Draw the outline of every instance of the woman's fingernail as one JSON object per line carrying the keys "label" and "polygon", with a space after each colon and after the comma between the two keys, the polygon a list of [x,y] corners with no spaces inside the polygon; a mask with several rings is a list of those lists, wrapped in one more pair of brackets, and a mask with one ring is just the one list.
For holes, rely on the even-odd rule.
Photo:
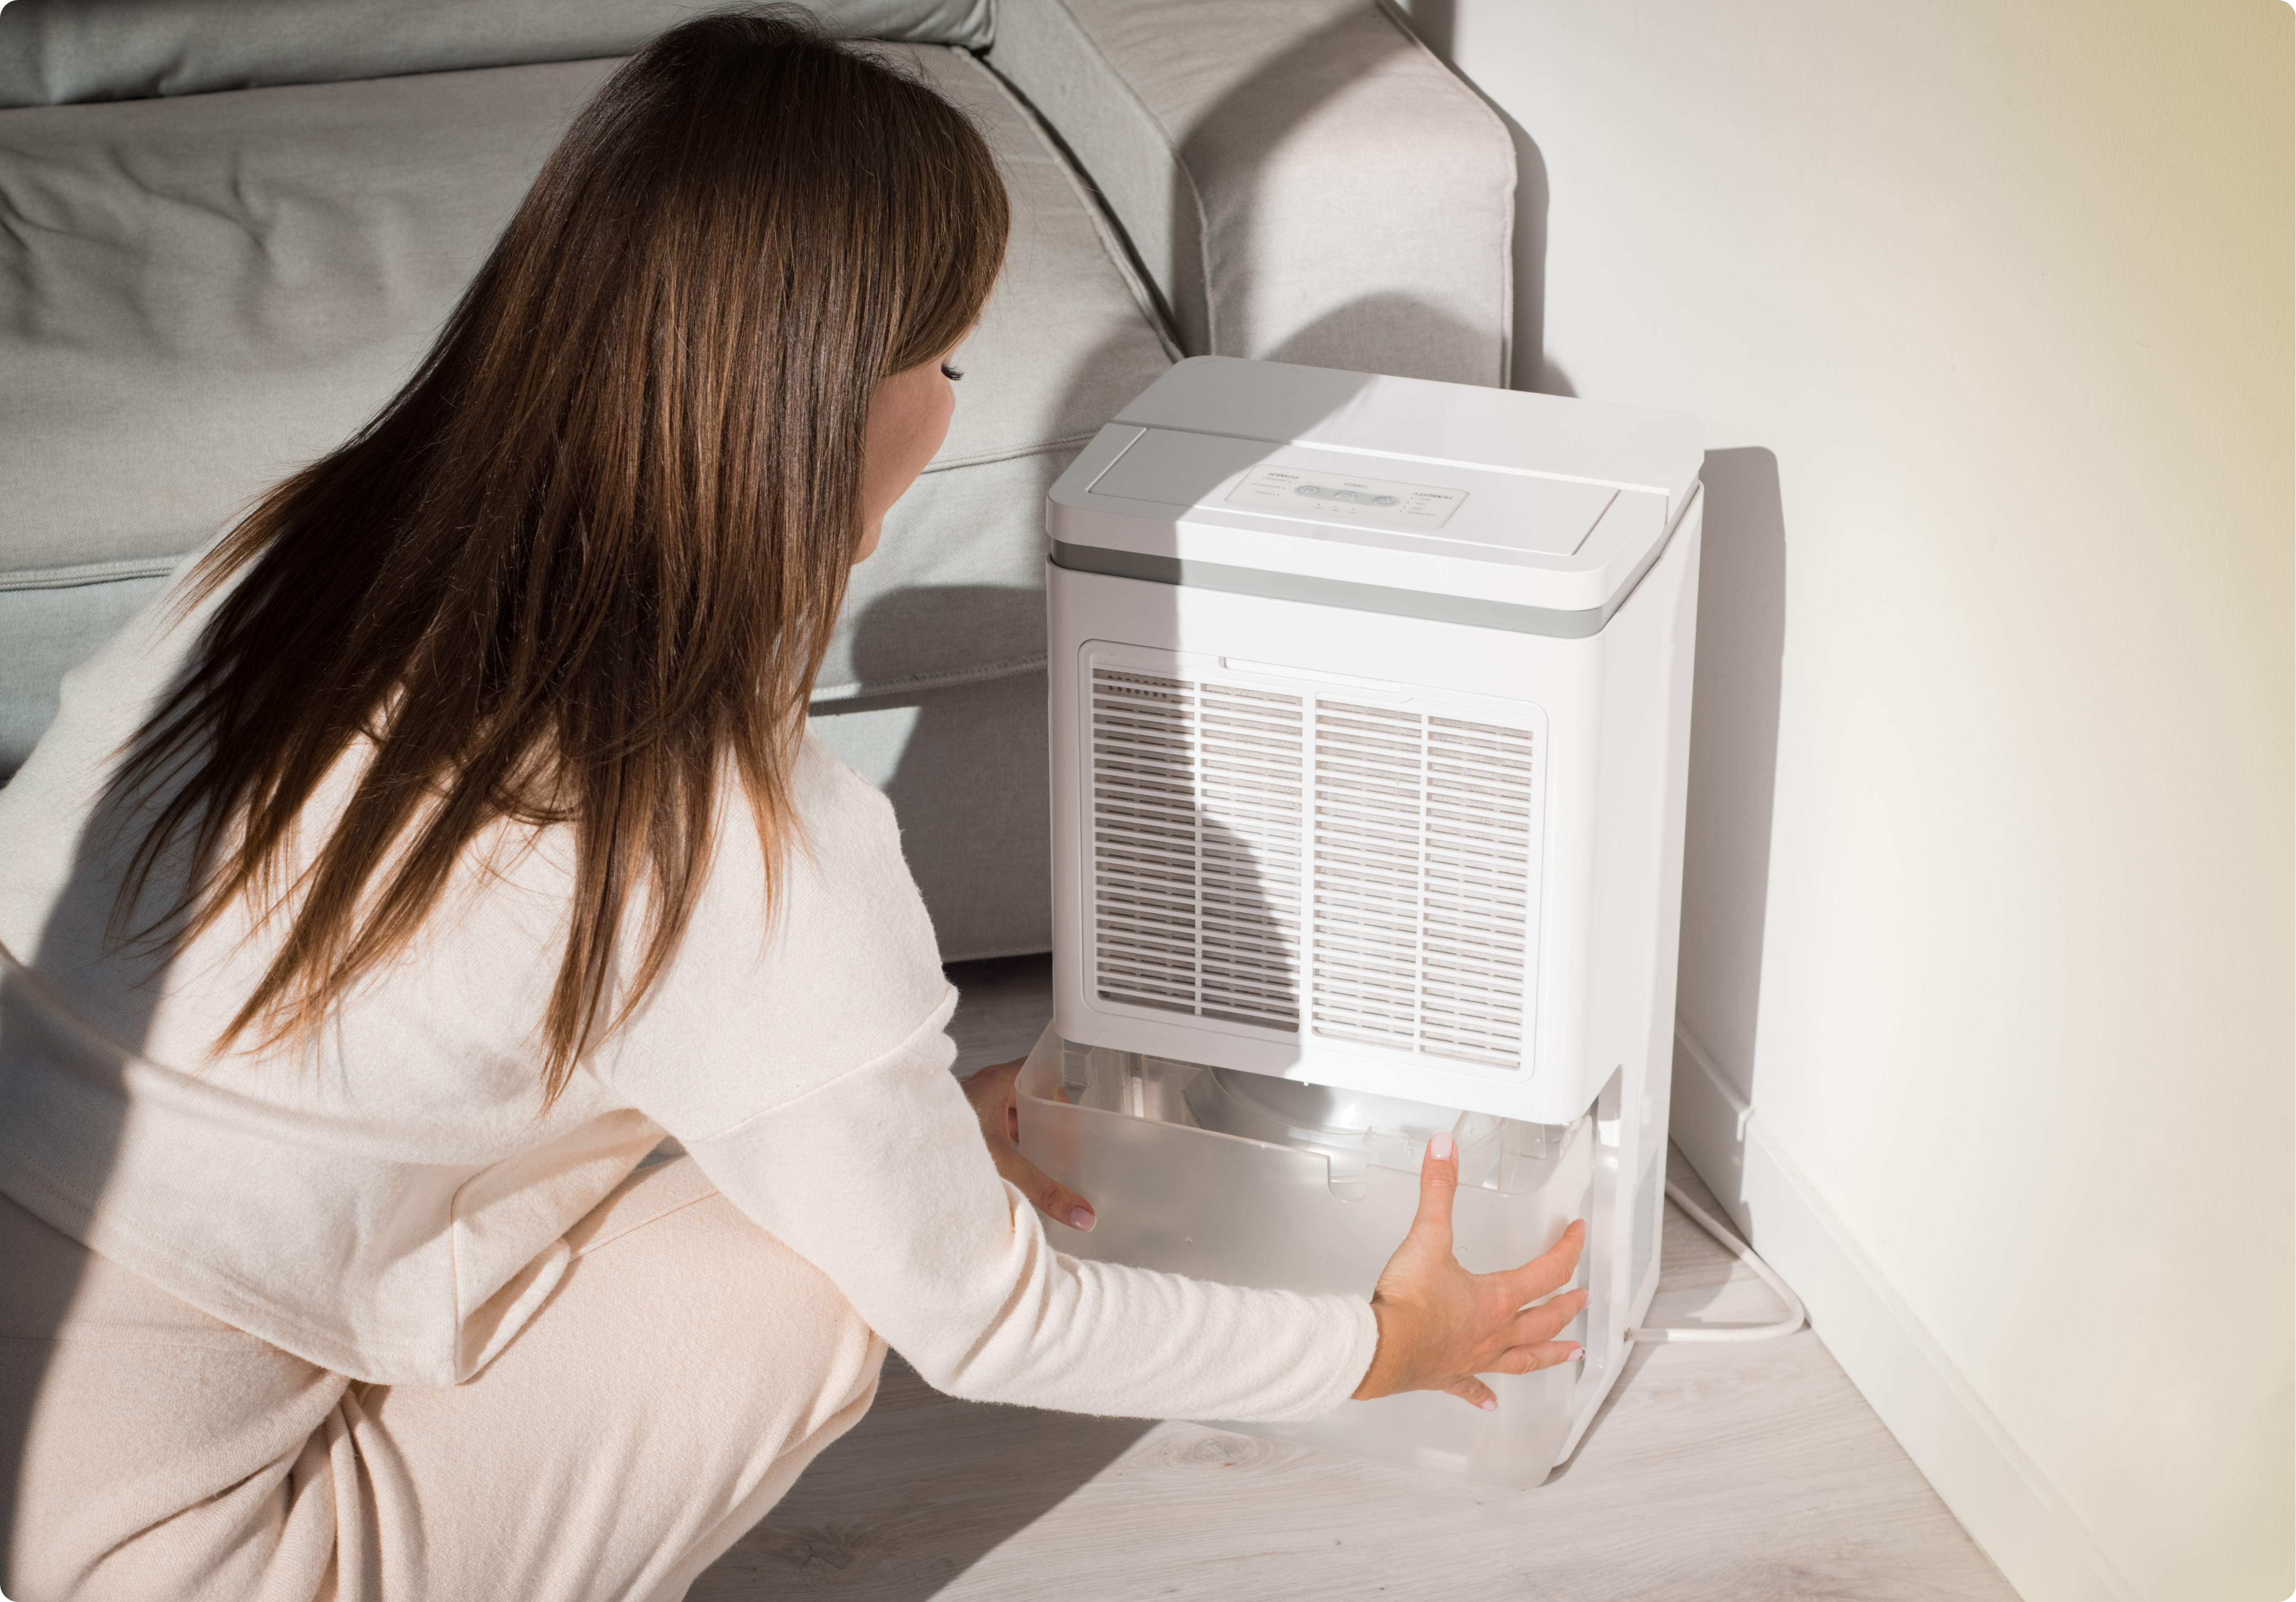
{"label": "woman's fingernail", "polygon": [[1439,1132],[1431,1137],[1428,1147],[1429,1156],[1440,1161],[1450,1161],[1456,1157],[1456,1144],[1449,1132]]}
{"label": "woman's fingernail", "polygon": [[1093,1228],[1095,1221],[1095,1214],[1087,1208],[1080,1206],[1070,1211],[1067,1220],[1070,1227],[1081,1232],[1088,1232]]}
{"label": "woman's fingernail", "polygon": [[1481,1409],[1486,1411],[1496,1410],[1497,1404],[1496,1397],[1487,1397],[1477,1404]]}
{"label": "woman's fingernail", "polygon": [[1570,1359],[1565,1360],[1577,1360],[1583,1361],[1587,1354],[1583,1345],[1577,1348],[1571,1354]]}

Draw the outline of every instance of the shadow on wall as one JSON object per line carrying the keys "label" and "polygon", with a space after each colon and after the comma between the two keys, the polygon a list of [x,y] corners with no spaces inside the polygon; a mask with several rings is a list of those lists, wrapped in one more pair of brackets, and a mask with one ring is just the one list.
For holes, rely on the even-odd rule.
{"label": "shadow on wall", "polygon": [[1567,375],[1544,347],[1545,269],[1549,200],[1547,172],[1542,152],[1511,115],[1487,100],[1507,130],[1515,151],[1518,181],[1513,240],[1514,338],[1511,353],[1509,388],[1562,397],[1575,397],[1576,391]]}
{"label": "shadow on wall", "polygon": [[[1506,128],[1514,152],[1517,177],[1512,242],[1513,300],[1511,349],[1507,382],[1509,388],[1564,397],[1576,396],[1567,374],[1546,356],[1544,345],[1545,267],[1550,194],[1546,165],[1539,147],[1511,114],[1460,75]],[[1403,0],[1403,8],[1416,36],[1455,72],[1456,0]]]}
{"label": "shadow on wall", "polygon": [[[1398,292],[1361,297],[1328,313],[1263,353],[1260,359],[1312,366],[1412,375],[1414,355],[1406,342],[1422,339],[1439,350],[1462,347],[1481,337],[1464,322],[1443,310]],[[1366,349],[1375,333],[1378,349]]]}
{"label": "shadow on wall", "polygon": [[1702,475],[1706,497],[1686,814],[1674,1100],[1676,1138],[1719,1199],[1747,1225],[1742,1181],[1743,1146],[1731,1097],[1746,1105],[1752,1096],[1775,786],[1782,660],[1785,631],[1786,542],[1776,458],[1767,448],[1743,448],[1709,452]]}
{"label": "shadow on wall", "polygon": [[[1495,366],[1488,334],[1405,293],[1366,296],[1280,340],[1251,324],[1252,308],[1283,299],[1262,292],[1254,278],[1266,275],[1266,263],[1249,235],[1266,209],[1256,194],[1229,214],[1240,219],[1245,238],[1204,232],[1205,205],[1189,174],[1221,170],[1220,149],[1238,145],[1272,153],[1365,71],[1361,12],[1349,12],[1266,62],[1199,115],[1181,143],[1170,200],[1172,239],[1198,240],[1207,267],[1217,258],[1224,282],[1222,321],[1213,325],[1208,285],[1192,293],[1201,301],[1172,308],[1189,354],[1221,354],[1397,375],[1488,383],[1507,382],[1504,346]],[[1543,250],[1545,175],[1534,147],[1530,159],[1538,176],[1535,236]],[[1391,29],[1382,60],[1413,50],[1400,29]],[[1529,141],[1510,122],[1520,161]],[[1538,349],[1536,310],[1528,325],[1531,350]],[[1519,194],[1516,226],[1518,259],[1524,219]],[[1513,328],[1519,342],[1527,326],[1518,310]],[[1257,182],[1279,163],[1255,168]]]}

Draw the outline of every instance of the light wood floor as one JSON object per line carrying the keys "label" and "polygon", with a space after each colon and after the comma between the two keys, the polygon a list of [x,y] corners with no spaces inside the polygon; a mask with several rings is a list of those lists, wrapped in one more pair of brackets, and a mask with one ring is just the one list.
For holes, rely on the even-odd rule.
{"label": "light wood floor", "polygon": [[[695,1602],[825,1596],[873,1602],[1116,1602],[1171,1597],[1257,1602],[1379,1597],[1714,1602],[1735,1598],[2014,1599],[2014,1593],[1950,1515],[1809,1329],[1779,1342],[1640,1348],[1574,1458],[1542,1487],[1519,1493],[1184,1424],[1103,1419],[955,1401],[933,1393],[895,1359],[870,1417],[817,1461],[783,1503],[695,1584]],[[1669,1204],[1653,1323],[1760,1321],[1776,1315],[1772,1294]],[[951,970],[966,998],[956,1025],[963,1069],[1023,1054],[1049,1015],[1047,962],[1031,957]],[[1672,1174],[1703,1200],[1704,1188],[1677,1154]]]}

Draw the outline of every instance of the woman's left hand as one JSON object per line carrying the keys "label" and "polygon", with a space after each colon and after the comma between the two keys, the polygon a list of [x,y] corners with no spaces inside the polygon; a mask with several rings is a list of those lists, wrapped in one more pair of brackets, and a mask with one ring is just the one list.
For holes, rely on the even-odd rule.
{"label": "woman's left hand", "polygon": [[1016,1187],[1046,1215],[1080,1231],[1091,1230],[1096,1218],[1086,1199],[1052,1180],[1020,1153],[1017,1144],[1019,1132],[1017,1076],[1027,1059],[1022,1058],[985,1068],[959,1082],[975,1112],[987,1145],[998,1172]]}

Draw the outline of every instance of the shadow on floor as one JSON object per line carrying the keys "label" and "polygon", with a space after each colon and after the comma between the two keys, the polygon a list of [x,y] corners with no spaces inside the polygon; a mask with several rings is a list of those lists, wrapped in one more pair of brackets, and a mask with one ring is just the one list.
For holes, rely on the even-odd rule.
{"label": "shadow on floor", "polygon": [[879,1602],[922,1602],[1072,1494],[1153,1428],[1153,1420],[1105,1418],[954,1401],[931,1390],[896,1355],[887,1360],[880,1397],[864,1421],[816,1460],[783,1500],[693,1584],[691,1602],[751,1602],[792,1595],[829,1595]]}
{"label": "shadow on floor", "polygon": [[[760,1602],[768,1598],[825,1595],[878,1602],[922,1602],[1075,1492],[1154,1427],[1152,1420],[1107,1418],[955,1401],[934,1391],[897,1353],[888,1358],[877,1401],[860,1425],[816,1459],[784,1499],[693,1584],[691,1602]],[[1040,954],[950,965],[947,974],[962,996],[949,1029],[959,1047],[959,1072],[1028,1052],[1051,1011],[1051,959]]]}

